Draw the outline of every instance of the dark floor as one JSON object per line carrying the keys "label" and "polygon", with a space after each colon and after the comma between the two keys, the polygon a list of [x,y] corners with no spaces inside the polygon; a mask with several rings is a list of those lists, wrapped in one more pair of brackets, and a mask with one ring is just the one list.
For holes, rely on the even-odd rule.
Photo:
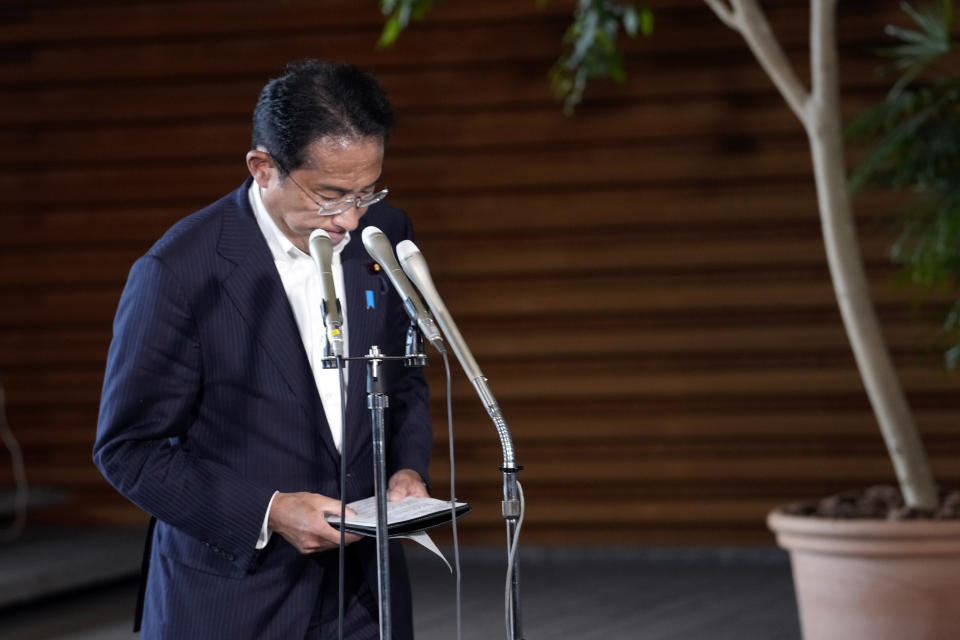
{"label": "dark floor", "polygon": [[[525,640],[682,640],[797,640],[800,636],[788,557],[776,549],[752,550],[633,549],[629,550],[530,549],[522,555],[521,580],[522,621]],[[463,640],[486,640],[505,637],[503,615],[505,564],[499,551],[466,550],[463,565]],[[456,637],[454,580],[419,553],[412,560],[416,626],[419,640],[448,640]]]}
{"label": "dark floor", "polygon": [[[787,640],[800,638],[788,559],[776,549],[553,549],[521,548],[521,586],[522,620],[525,640],[628,640]],[[135,597],[139,542],[134,532],[104,532],[100,542],[96,532],[73,532],[68,540],[33,532],[31,539],[0,547],[0,636],[5,640],[128,640],[136,637],[130,630]],[[505,637],[503,617],[505,556],[503,550],[469,548],[462,553],[462,639],[487,640]],[[456,639],[454,579],[440,560],[415,547],[408,549],[414,590],[415,622],[418,640]],[[107,553],[116,575],[101,570]]]}

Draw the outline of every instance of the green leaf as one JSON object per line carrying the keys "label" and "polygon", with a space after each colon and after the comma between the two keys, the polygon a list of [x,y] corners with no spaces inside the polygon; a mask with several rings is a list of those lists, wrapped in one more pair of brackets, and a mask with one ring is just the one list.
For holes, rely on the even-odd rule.
{"label": "green leaf", "polygon": [[377,43],[378,47],[384,48],[393,45],[404,28],[397,16],[391,16],[385,24],[383,30]]}
{"label": "green leaf", "polygon": [[886,97],[878,104],[858,116],[847,129],[849,138],[868,142],[868,149],[849,177],[852,189],[868,185],[891,189],[910,189],[916,197],[903,211],[899,233],[890,250],[891,259],[902,267],[901,280],[919,285],[930,291],[948,292],[954,300],[942,324],[944,334],[950,337],[951,344],[944,354],[944,364],[951,369],[960,368],[960,277],[960,78],[955,70],[946,66],[931,79],[932,66],[957,45],[949,39],[953,22],[953,2],[942,1],[939,12],[930,10],[919,11],[905,4],[903,9],[920,30],[889,26],[885,32],[898,43],[877,53],[891,60],[889,68],[897,71],[898,77]]}
{"label": "green leaf", "polygon": [[636,8],[632,6],[625,7],[622,20],[624,29],[629,36],[635,37],[639,28],[639,16]]}
{"label": "green leaf", "polygon": [[390,16],[385,23],[377,44],[381,48],[390,46],[395,43],[400,34],[408,25],[411,19],[419,21],[423,19],[434,7],[440,0],[381,0],[380,5],[384,14]]}
{"label": "green leaf", "polygon": [[923,30],[929,34],[943,37],[947,31],[946,24],[943,19],[943,16],[931,11],[919,11],[915,9],[908,3],[902,1],[901,6],[902,10],[910,16]]}
{"label": "green leaf", "polygon": [[648,9],[642,9],[640,16],[640,30],[643,35],[648,37],[653,34],[654,26],[654,13]]}
{"label": "green leaf", "polygon": [[608,71],[610,78],[619,84],[624,84],[626,81],[626,76],[622,56],[616,53],[614,59],[610,61]]}
{"label": "green leaf", "polygon": [[639,32],[648,35],[653,30],[653,15],[650,10],[615,0],[578,0],[573,21],[563,35],[564,50],[548,74],[551,88],[557,98],[563,100],[565,113],[570,114],[583,98],[583,93],[588,82],[600,78],[608,78],[620,84],[626,81],[625,63],[619,49],[618,39],[621,32],[633,37]]}
{"label": "green leaf", "polygon": [[596,51],[605,54],[612,53],[615,49],[615,45],[614,41],[606,31],[597,29],[594,33],[594,37],[593,42],[589,45]]}
{"label": "green leaf", "polygon": [[960,367],[960,343],[953,346],[944,353],[944,360],[945,366],[948,370],[955,371]]}
{"label": "green leaf", "polygon": [[923,43],[927,43],[931,41],[928,33],[906,29],[892,25],[886,25],[885,30],[887,35],[897,38],[906,42]]}
{"label": "green leaf", "polygon": [[593,44],[597,36],[597,16],[595,12],[588,12],[583,18],[580,23],[579,34],[570,58],[575,64],[579,64],[586,56],[589,49]]}
{"label": "green leaf", "polygon": [[561,99],[565,98],[571,91],[573,87],[573,83],[569,69],[564,65],[558,62],[551,69],[549,73],[550,84],[556,98]]}
{"label": "green leaf", "polygon": [[413,19],[419,21],[424,19],[434,5],[434,0],[416,0],[412,13]]}
{"label": "green leaf", "polygon": [[412,10],[412,5],[417,0],[401,0],[401,3],[395,14],[400,25],[403,29],[408,25]]}

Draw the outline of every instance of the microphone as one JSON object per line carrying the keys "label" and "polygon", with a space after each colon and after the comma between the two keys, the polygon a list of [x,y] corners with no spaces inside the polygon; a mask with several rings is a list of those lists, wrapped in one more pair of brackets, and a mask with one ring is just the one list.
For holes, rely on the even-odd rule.
{"label": "microphone", "polygon": [[503,452],[503,464],[501,468],[505,475],[503,510],[504,517],[514,517],[519,514],[519,504],[515,476],[509,481],[507,473],[515,473],[521,469],[516,463],[514,453],[513,444],[508,427],[497,402],[487,383],[487,380],[478,366],[450,314],[436,289],[423,255],[412,241],[404,240],[397,244],[397,255],[402,265],[403,270],[423,296],[467,376],[473,385],[480,399],[498,432]]}
{"label": "microphone", "polygon": [[326,342],[323,360],[322,368],[336,368],[336,358],[343,358],[345,354],[343,334],[341,330],[343,325],[340,303],[337,297],[332,270],[333,252],[333,244],[327,232],[321,229],[315,229],[309,237],[309,250],[320,276],[320,282],[322,297],[321,309],[326,330]]}
{"label": "microphone", "polygon": [[449,312],[436,289],[422,253],[412,241],[404,240],[397,244],[396,250],[403,270],[420,292],[435,317],[438,324],[468,377],[477,389],[485,403],[492,401],[492,397],[485,385],[486,379],[473,357]]}
{"label": "microphone", "polygon": [[362,241],[369,255],[383,267],[390,281],[403,301],[403,306],[411,321],[416,322],[425,339],[429,342],[442,354],[445,350],[442,337],[433,317],[423,304],[419,295],[402,270],[396,259],[388,238],[380,229],[374,226],[367,226],[362,233]]}

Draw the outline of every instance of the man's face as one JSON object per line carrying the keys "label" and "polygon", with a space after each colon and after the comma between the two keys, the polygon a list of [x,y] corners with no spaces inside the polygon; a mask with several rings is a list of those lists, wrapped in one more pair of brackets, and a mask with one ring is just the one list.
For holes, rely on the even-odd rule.
{"label": "man's face", "polygon": [[374,193],[381,174],[383,155],[383,142],[378,137],[361,138],[325,138],[315,141],[305,148],[305,163],[282,178],[274,159],[262,150],[248,152],[247,158],[248,168],[261,190],[261,196],[266,209],[281,231],[302,251],[307,252],[310,233],[319,228],[328,232],[334,244],[339,243],[347,232],[354,230],[366,209],[360,209],[352,205],[336,215],[319,216],[317,203],[324,204]]}

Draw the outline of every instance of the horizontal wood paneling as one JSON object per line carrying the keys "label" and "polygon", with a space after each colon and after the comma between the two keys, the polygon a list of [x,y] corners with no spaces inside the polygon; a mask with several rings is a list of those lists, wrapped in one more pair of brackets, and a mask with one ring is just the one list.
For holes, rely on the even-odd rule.
{"label": "horizontal wood paneling", "polygon": [[[340,57],[342,51],[351,51],[358,64],[384,69],[415,66],[454,67],[549,61],[569,21],[564,17],[535,21],[509,20],[496,25],[497,46],[490,46],[491,26],[483,23],[425,25],[423,37],[410,37],[385,56],[372,45],[379,33],[379,24],[353,29],[329,29],[319,33],[313,29],[250,32],[184,38],[168,37],[160,43],[150,38],[94,39],[96,47],[78,39],[36,43],[10,43],[10,48],[20,53],[20,58],[0,69],[0,84],[33,84],[56,81],[101,81],[105,79],[162,78],[172,75],[189,78],[239,74],[237,58],[245,57],[242,73],[272,74],[292,56]],[[718,29],[714,21],[688,21],[681,16],[677,22],[662,24],[662,31],[683,30],[684,38],[663,39],[653,44],[645,39],[624,40],[624,50],[629,56],[654,51],[661,56],[679,54],[681,59],[690,57],[692,53],[724,52],[746,60],[741,39],[731,31]],[[778,31],[785,48],[805,50],[808,34],[805,10],[780,12],[783,23]],[[865,13],[847,14],[851,35],[845,39],[846,46],[855,47],[877,41],[875,34],[861,34],[864,27],[876,25],[877,16]],[[690,42],[697,42],[697,48],[691,52]]]}
{"label": "horizontal wood paneling", "polygon": [[[384,171],[393,201],[411,213],[435,280],[489,380],[515,437],[528,506],[524,541],[561,544],[770,543],[763,516],[776,503],[894,479],[840,323],[823,254],[807,143],[801,128],[737,35],[726,29],[700,0],[655,0],[655,37],[626,43],[628,84],[596,83],[573,119],[562,114],[545,81],[574,2],[445,2],[387,52],[373,46],[383,21],[374,2],[290,0],[265,10],[254,0],[94,0],[6,2],[0,11],[0,168],[4,229],[0,236],[0,376],[8,392],[10,421],[23,446],[32,483],[64,487],[68,504],[32,516],[47,523],[136,523],[144,516],[110,488],[89,462],[112,315],[130,265],[173,222],[233,188],[244,179],[250,112],[261,87],[289,59],[306,56],[345,58],[376,71],[397,108],[398,122]],[[960,403],[957,378],[940,371],[937,323],[947,296],[937,293],[919,308],[915,291],[896,285],[886,256],[900,196],[868,193],[856,199],[863,249],[883,325],[941,483],[960,481]],[[459,532],[464,543],[501,543],[499,440],[456,362],[453,395],[458,495],[476,507]],[[895,2],[841,3],[840,42],[845,114],[849,117],[885,93],[873,53],[887,21],[904,22]],[[801,78],[807,74],[807,3],[797,0],[763,2]],[[449,481],[441,362],[428,367],[436,432],[434,485],[441,494]],[[0,487],[13,481],[3,466]]]}
{"label": "horizontal wood paneling", "polygon": [[[420,241],[436,247],[429,255],[430,265],[452,277],[577,274],[628,271],[640,274],[656,270],[675,270],[677,252],[688,248],[694,252],[686,266],[689,271],[721,264],[729,272],[761,266],[783,270],[821,268],[825,259],[822,241],[816,229],[807,227],[785,236],[775,230],[756,229],[746,238],[742,232],[716,238],[701,230],[681,229],[647,232],[641,239],[625,233],[626,229],[587,231],[574,238],[566,231],[545,230],[520,236],[527,252],[536,256],[535,262],[524,255],[501,253],[502,237],[497,234],[481,235],[458,239],[445,234],[419,234]],[[137,249],[112,244],[104,245],[98,241],[74,243],[65,246],[47,259],[35,264],[29,260],[34,248],[12,246],[0,256],[0,285],[29,285],[67,283],[74,281],[116,283],[117,277],[141,252]],[[866,259],[882,268],[890,239],[885,233],[864,236],[863,247]]]}

